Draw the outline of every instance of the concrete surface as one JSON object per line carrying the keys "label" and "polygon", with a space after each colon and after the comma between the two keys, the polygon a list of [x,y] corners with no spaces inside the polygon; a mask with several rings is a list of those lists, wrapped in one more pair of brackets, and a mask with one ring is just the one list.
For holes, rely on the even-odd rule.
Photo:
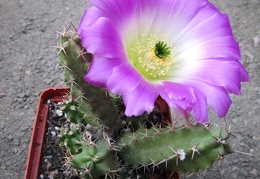
{"label": "concrete surface", "polygon": [[[0,178],[7,179],[23,179],[24,167],[26,161],[32,125],[34,117],[39,93],[46,88],[52,86],[60,86],[62,79],[62,73],[56,66],[58,62],[55,50],[50,46],[55,46],[57,41],[58,35],[55,31],[60,31],[69,26],[70,20],[77,26],[80,18],[83,13],[86,6],[86,0],[72,0],[68,1],[62,0],[0,0],[0,40],[1,44],[0,51],[0,156]],[[233,27],[233,31],[236,38],[240,43],[242,55],[242,61],[249,73],[251,78],[251,82],[243,84],[243,97],[233,96],[234,102],[229,114],[226,119],[231,126],[232,133],[237,137],[232,139],[235,144],[234,149],[236,153],[217,164],[213,169],[201,174],[205,178],[236,178],[240,179],[249,178],[260,178],[260,163],[259,156],[253,156],[242,154],[243,152],[255,155],[259,155],[260,149],[260,116],[260,45],[259,41],[260,35],[260,0],[210,0],[225,13],[228,13]],[[195,175],[190,178],[200,178]]]}

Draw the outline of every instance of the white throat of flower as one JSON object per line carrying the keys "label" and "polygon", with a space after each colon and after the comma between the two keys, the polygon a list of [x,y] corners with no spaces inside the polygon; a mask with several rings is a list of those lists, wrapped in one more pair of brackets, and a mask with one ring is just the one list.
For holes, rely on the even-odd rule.
{"label": "white throat of flower", "polygon": [[174,63],[172,54],[173,48],[170,44],[169,42],[166,42],[162,40],[163,35],[158,36],[149,34],[142,34],[137,40],[133,41],[130,48],[128,48],[128,57],[130,61],[130,62],[138,71],[141,75],[149,81],[154,82],[162,80],[167,76],[172,69]]}

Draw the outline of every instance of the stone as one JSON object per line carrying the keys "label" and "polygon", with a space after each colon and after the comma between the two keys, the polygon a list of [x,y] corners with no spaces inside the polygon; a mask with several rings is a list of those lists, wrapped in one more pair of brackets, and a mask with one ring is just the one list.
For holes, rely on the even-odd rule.
{"label": "stone", "polygon": [[13,138],[12,144],[17,146],[21,143],[20,142],[19,140],[15,138],[14,140]]}

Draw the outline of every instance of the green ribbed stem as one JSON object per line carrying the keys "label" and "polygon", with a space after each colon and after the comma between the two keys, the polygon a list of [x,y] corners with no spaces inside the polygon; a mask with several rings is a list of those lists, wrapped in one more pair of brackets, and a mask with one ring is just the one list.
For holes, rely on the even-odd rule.
{"label": "green ribbed stem", "polygon": [[169,127],[161,129],[155,127],[148,129],[141,128],[133,133],[126,133],[118,143],[117,147],[120,151],[120,155],[127,165],[132,165],[136,168],[143,166],[158,166],[172,171],[191,172],[198,172],[199,169],[206,169],[211,167],[214,161],[215,161],[223,155],[230,154],[232,151],[229,145],[224,139],[228,138],[228,134],[219,127],[213,126],[208,130],[202,126],[195,126],[188,129],[185,128],[174,130]]}
{"label": "green ribbed stem", "polygon": [[93,86],[86,82],[84,78],[87,72],[92,59],[92,55],[88,53],[81,45],[81,41],[79,36],[73,31],[70,36],[68,33],[60,37],[60,45],[57,49],[59,52],[60,61],[60,65],[64,70],[65,77],[65,81],[70,87],[72,97],[79,102],[80,106],[84,111],[86,115],[87,122],[94,126],[99,126],[100,123],[108,128],[108,133],[112,136],[116,134],[116,127],[118,123],[119,118],[117,113],[117,109],[115,108],[111,99],[107,92],[103,89]]}
{"label": "green ribbed stem", "polygon": [[82,152],[78,154],[72,156],[71,166],[75,168],[80,170],[84,174],[84,178],[98,178],[107,174],[111,171],[115,170],[116,166],[112,153],[111,149],[110,148],[105,140],[103,140],[94,145],[83,145],[82,148]]}

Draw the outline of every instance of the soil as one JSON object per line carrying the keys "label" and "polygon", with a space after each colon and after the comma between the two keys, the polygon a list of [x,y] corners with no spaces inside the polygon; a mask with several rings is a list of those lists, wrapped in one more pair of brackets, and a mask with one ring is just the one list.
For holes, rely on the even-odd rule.
{"label": "soil", "polygon": [[39,171],[39,177],[40,179],[51,178],[64,178],[64,174],[66,174],[66,170],[67,168],[65,162],[66,164],[66,150],[62,147],[60,145],[60,141],[58,136],[59,134],[59,128],[61,128],[66,120],[63,116],[57,115],[56,111],[57,109],[56,107],[57,105],[50,101],[49,114],[47,121],[47,126],[45,131],[45,135],[44,144],[42,152],[42,159]]}
{"label": "soil", "polygon": [[[72,0],[68,1],[54,0],[0,0],[0,40],[1,44],[0,53],[0,138],[0,172],[1,178],[9,179],[19,179],[23,178],[29,143],[36,107],[38,96],[41,91],[50,86],[62,86],[62,73],[60,69],[56,67],[57,63],[57,54],[51,46],[55,46],[58,39],[58,35],[55,31],[63,31],[72,22],[77,26],[86,6],[86,0]],[[259,41],[260,35],[260,0],[210,0],[224,13],[228,13],[233,29],[234,35],[240,43],[242,58],[242,62],[245,66],[251,77],[251,82],[242,84],[242,96],[232,96],[233,104],[226,118],[234,136],[234,153],[219,163],[217,162],[213,169],[200,173],[200,177],[209,178],[230,178],[247,179],[260,178],[260,159],[259,155],[260,147],[260,125],[259,121],[260,109],[260,45]],[[200,178],[195,174],[189,178]]]}

